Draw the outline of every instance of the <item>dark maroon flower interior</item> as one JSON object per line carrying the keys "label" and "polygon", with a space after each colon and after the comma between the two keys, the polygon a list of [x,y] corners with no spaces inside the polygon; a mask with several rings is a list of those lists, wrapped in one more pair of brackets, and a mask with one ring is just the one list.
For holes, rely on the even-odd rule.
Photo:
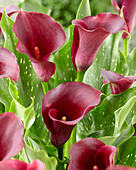
{"label": "dark maroon flower interior", "polygon": [[15,23],[13,27],[13,31],[14,31],[18,39],[18,45],[17,47],[19,51],[24,53],[27,54],[30,58],[30,59],[34,61],[32,58],[34,58],[39,61],[47,61],[51,53],[55,51],[62,46],[65,40],[65,34],[61,26],[56,22],[49,16],[45,14],[33,12],[30,12],[20,11],[16,19]]}
{"label": "dark maroon flower interior", "polygon": [[112,167],[113,165],[113,157],[117,149],[114,146],[106,145],[102,142],[99,140],[95,138],[86,138],[74,144],[70,149],[70,162],[68,168],[68,170],[78,169],[83,170],[106,170],[108,166],[109,167]]}
{"label": "dark maroon flower interior", "polygon": [[[59,86],[54,89],[50,90],[43,98],[42,103],[42,112],[44,121],[47,127],[50,131],[52,134],[52,138],[55,139],[60,145],[59,141],[61,137],[61,144],[67,141],[65,140],[68,139],[73,128],[76,124],[78,121],[82,119],[84,115],[97,105],[98,105],[100,101],[100,97],[101,91],[97,90],[86,84],[78,82],[67,82],[69,83],[64,83],[59,85]],[[68,132],[66,133],[62,133],[63,131]]]}

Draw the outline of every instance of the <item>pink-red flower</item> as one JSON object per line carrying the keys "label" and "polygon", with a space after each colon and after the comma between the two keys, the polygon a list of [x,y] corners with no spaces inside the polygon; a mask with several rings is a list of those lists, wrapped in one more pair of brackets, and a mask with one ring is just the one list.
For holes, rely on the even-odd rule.
{"label": "pink-red flower", "polygon": [[0,78],[9,78],[15,82],[17,82],[19,75],[19,67],[16,60],[16,56],[8,50],[6,48],[2,47],[0,47]]}
{"label": "pink-red flower", "polygon": [[35,160],[30,164],[17,160],[13,159],[15,160],[9,160],[1,161],[0,164],[0,170],[45,170],[45,167],[43,163],[39,160]]}
{"label": "pink-red flower", "polygon": [[[123,12],[124,18],[126,22],[129,34],[130,33],[133,31],[135,23],[136,13],[136,0],[111,0],[111,1],[113,5],[119,12],[120,15],[121,9],[123,6]],[[123,34],[122,38],[125,39],[128,35],[127,33],[123,33]]]}
{"label": "pink-red flower", "polygon": [[130,76],[124,77],[121,75],[120,74],[109,71],[106,71],[104,68],[101,73],[102,77],[103,75],[104,84],[107,83],[111,84],[110,85],[112,94],[118,94],[128,89],[128,87],[129,89],[135,80],[136,82],[136,76]]}
{"label": "pink-red flower", "polygon": [[42,102],[42,113],[44,121],[47,127],[51,133],[50,135],[50,139],[53,145],[57,147],[58,147],[62,145],[69,139],[71,132],[74,127],[84,116],[86,114],[92,109],[99,104],[101,92],[97,90],[86,84],[78,82],[67,82],[69,83],[65,83],[61,84],[54,89],[51,90],[43,97]]}
{"label": "pink-red flower", "polygon": [[70,164],[69,162],[68,170],[106,170],[106,168],[114,166],[113,165],[113,157],[116,151],[117,150],[115,146],[107,145],[106,145],[102,142],[99,140],[95,138],[86,138],[74,144],[70,149]]}
{"label": "pink-red flower", "polygon": [[10,112],[8,112],[0,114],[0,147],[0,161],[6,160],[18,154],[23,148],[24,147],[23,134],[24,127],[22,122],[14,113]]}
{"label": "pink-red flower", "polygon": [[33,65],[33,67],[35,71],[38,76],[42,81],[47,82],[54,73],[55,71],[55,64],[51,62],[48,61],[50,55],[55,51],[61,47],[65,41],[66,38],[65,33],[60,25],[56,22],[55,22],[53,18],[45,14],[33,12],[30,12],[20,11],[17,16],[15,23],[13,26],[13,30],[18,39],[17,48],[19,52],[27,54],[29,58]]}
{"label": "pink-red flower", "polygon": [[117,15],[116,15],[109,13],[101,13],[96,16],[97,17],[92,16],[88,16],[80,20],[74,20],[73,19],[72,24],[75,25],[73,37],[72,52],[71,51],[72,61],[76,70],[84,71],[88,69],[93,62],[99,48],[102,44],[105,39],[111,34],[114,34],[127,29],[126,26],[124,19]]}
{"label": "pink-red flower", "polygon": [[[8,16],[10,16],[15,13],[19,12],[19,8],[13,5],[9,5],[11,6],[7,6],[5,9],[5,13],[6,12]],[[0,19],[1,21],[3,10],[3,9],[4,8],[0,7]],[[1,27],[0,29],[0,36],[1,34]]]}

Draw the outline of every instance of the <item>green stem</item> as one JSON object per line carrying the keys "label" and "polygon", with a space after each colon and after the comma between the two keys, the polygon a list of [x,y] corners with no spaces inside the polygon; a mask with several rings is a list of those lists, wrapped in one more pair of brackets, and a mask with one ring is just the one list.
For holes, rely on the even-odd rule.
{"label": "green stem", "polygon": [[128,38],[127,38],[123,40],[124,50],[124,54],[126,58],[128,54]]}
{"label": "green stem", "polygon": [[69,154],[70,144],[70,140],[68,140],[64,145],[64,157],[65,157],[69,158]]}
{"label": "green stem", "polygon": [[65,146],[62,146],[58,148],[58,158],[63,161],[63,147]]}
{"label": "green stem", "polygon": [[82,82],[84,77],[85,71],[77,71],[77,77],[75,81],[80,82]]}
{"label": "green stem", "polygon": [[76,135],[77,129],[77,125],[76,125],[73,130],[71,134],[70,141],[70,148],[75,142],[76,144]]}
{"label": "green stem", "polygon": [[46,94],[49,90],[48,83],[47,82],[43,82],[41,81],[42,86],[44,94]]}

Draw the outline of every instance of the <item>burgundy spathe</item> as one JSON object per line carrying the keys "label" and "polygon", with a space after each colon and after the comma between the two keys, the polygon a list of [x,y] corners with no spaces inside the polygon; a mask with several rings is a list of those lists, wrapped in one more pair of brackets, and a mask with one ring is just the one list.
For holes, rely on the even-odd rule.
{"label": "burgundy spathe", "polygon": [[128,89],[128,87],[129,89],[135,80],[136,82],[136,76],[130,76],[124,77],[121,75],[120,74],[109,71],[106,71],[104,68],[101,73],[101,76],[103,76],[104,84],[107,83],[111,84],[110,85],[112,94],[118,94]]}
{"label": "burgundy spathe", "polygon": [[[136,0],[111,0],[112,3],[114,7],[118,10],[119,14],[121,13],[121,9],[123,6],[123,14],[128,30],[129,34],[130,33],[133,31],[135,23],[136,13]],[[124,39],[128,37],[128,34],[127,33],[123,33],[123,34],[122,38]]]}
{"label": "burgundy spathe", "polygon": [[28,56],[33,65],[33,67],[37,75],[42,81],[47,82],[55,72],[55,64],[49,61],[48,60],[51,54],[57,50],[64,44],[66,37],[65,33],[61,26],[51,17],[47,15],[42,13],[32,12],[20,11],[17,16],[15,23],[13,26],[13,31],[18,39],[17,48],[18,52],[24,53]]}
{"label": "burgundy spathe", "polygon": [[75,25],[73,36],[72,51],[71,50],[72,61],[76,70],[84,71],[88,69],[93,62],[98,50],[102,44],[105,39],[111,34],[114,34],[119,32],[123,30],[127,30],[125,20],[119,16],[111,13],[101,13],[96,16],[97,17],[92,16],[88,16],[80,20],[74,20],[73,19],[72,24]]}
{"label": "burgundy spathe", "polygon": [[114,147],[116,146],[106,145],[101,141],[95,138],[86,138],[74,144],[70,149],[70,162],[68,168],[68,170],[102,170],[106,170],[107,167],[112,167],[113,165],[113,157],[118,148]]}
{"label": "burgundy spathe", "polygon": [[6,160],[10,158],[15,156],[16,155],[22,150],[24,146],[24,142],[23,137],[24,126],[22,122],[14,113],[10,112],[7,112],[0,114],[0,123],[1,127],[0,128],[0,161]]}
{"label": "burgundy spathe", "polygon": [[43,97],[42,102],[42,111],[43,119],[47,127],[51,133],[50,134],[50,139],[53,145],[57,147],[58,147],[64,144],[69,138],[73,128],[84,116],[86,114],[92,109],[99,104],[101,92],[86,84],[78,82],[68,82],[62,84],[51,90]]}
{"label": "burgundy spathe", "polygon": [[19,77],[19,72],[20,70],[16,60],[16,56],[8,50],[6,48],[2,47],[0,47],[0,78],[9,78],[15,82],[17,82],[17,81]]}
{"label": "burgundy spathe", "polygon": [[25,162],[20,161],[15,159],[11,160],[7,160],[3,161],[0,162],[0,170],[45,170],[45,166],[44,163],[43,163],[39,160],[35,160],[31,163],[29,164]]}

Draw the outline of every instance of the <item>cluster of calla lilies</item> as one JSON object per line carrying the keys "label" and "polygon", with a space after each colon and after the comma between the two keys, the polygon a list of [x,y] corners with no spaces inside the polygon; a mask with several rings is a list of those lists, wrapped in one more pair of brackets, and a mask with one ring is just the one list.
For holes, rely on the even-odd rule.
{"label": "cluster of calla lilies", "polygon": [[[42,98],[42,116],[45,124],[50,133],[49,137],[52,145],[53,145],[60,150],[70,138],[70,136],[75,137],[76,135],[76,124],[90,111],[95,107],[100,104],[102,92],[83,82],[84,74],[93,63],[99,49],[107,37],[111,34],[115,34],[123,31],[122,38],[126,40],[133,30],[136,16],[136,0],[111,0],[112,4],[118,11],[123,13],[123,18],[122,16],[110,13],[101,13],[96,16],[87,16],[81,19],[76,19],[71,22],[74,26],[73,35],[73,40],[71,50],[71,57],[74,67],[77,72],[77,77],[76,81],[68,82],[59,84],[58,86],[49,90]],[[48,82],[54,74],[56,70],[55,63],[50,60],[50,56],[64,44],[66,40],[66,35],[60,24],[55,21],[52,17],[46,14],[34,12],[27,12],[19,9],[12,5],[5,8],[0,7],[0,21],[4,10],[10,18],[11,14],[17,13],[16,19],[12,29],[18,41],[16,47],[18,52],[26,54],[29,58],[35,72],[39,79],[43,82]],[[24,148],[24,127],[23,123],[15,113],[9,112],[0,113],[0,170],[42,170],[46,169],[46,164],[36,158],[32,163],[27,163],[17,159],[10,159],[18,154]],[[133,170],[136,168],[120,165],[115,165],[117,148],[112,145],[107,145],[98,139],[90,137],[86,137],[78,142],[74,141],[69,151],[70,155],[70,160],[67,169],[70,170]],[[136,76],[126,76],[104,69],[100,71],[104,84],[110,84],[111,92],[114,95],[118,95],[131,87],[136,80]],[[10,78],[15,84],[18,81],[20,69],[15,55],[6,48],[1,46],[0,49],[0,78]],[[0,35],[2,31],[0,28]]]}

